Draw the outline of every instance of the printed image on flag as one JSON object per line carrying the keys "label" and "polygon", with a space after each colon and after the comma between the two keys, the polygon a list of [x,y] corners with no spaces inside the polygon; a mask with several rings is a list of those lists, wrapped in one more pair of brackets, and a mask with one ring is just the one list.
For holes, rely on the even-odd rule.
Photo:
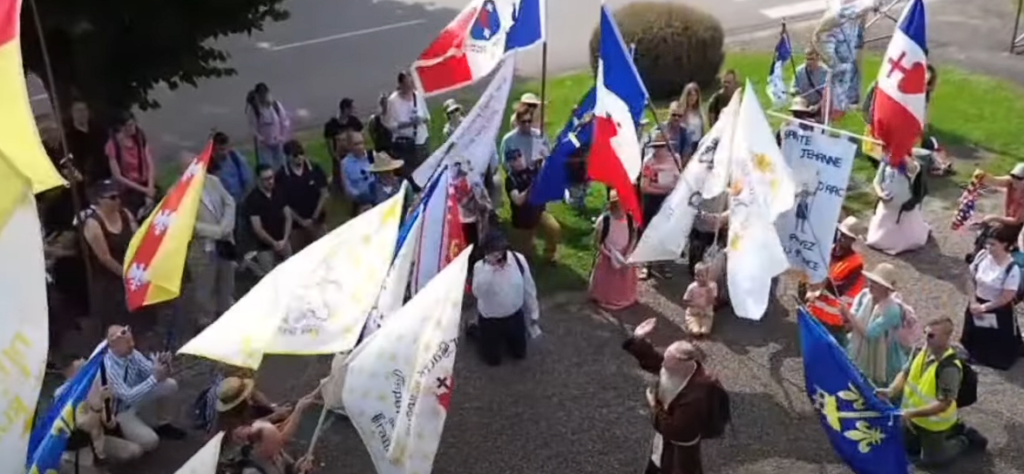
{"label": "printed image on flag", "polygon": [[76,428],[76,421],[80,416],[89,414],[89,410],[83,406],[91,390],[98,389],[99,377],[107,347],[105,341],[95,351],[74,377],[60,390],[53,404],[45,415],[41,417],[32,432],[28,449],[27,472],[31,474],[41,474],[59,471],[61,459],[72,431]]}
{"label": "printed image on flag", "polygon": [[801,353],[804,365],[806,391],[811,403],[817,412],[824,430],[835,452],[857,474],[907,474],[908,462],[903,437],[903,424],[896,408],[876,396],[874,388],[852,363],[844,351],[822,325],[803,308],[799,308],[797,317],[799,326]]}
{"label": "printed image on flag", "polygon": [[452,169],[446,166],[440,170],[435,178],[436,184],[432,183],[433,189],[424,198],[422,204],[423,224],[419,228],[418,238],[419,242],[416,254],[412,279],[411,293],[414,295],[423,289],[465,246],[465,241],[462,235],[458,204],[454,199],[452,184]]}
{"label": "printed image on flag", "polygon": [[925,5],[922,0],[912,0],[905,8],[894,32],[880,67],[873,103],[872,130],[875,137],[882,141],[889,158],[889,165],[901,170],[916,144],[920,142],[926,110],[927,50]]}
{"label": "printed image on flag", "polygon": [[124,280],[128,309],[133,311],[145,306],[174,299],[180,294],[181,284],[189,244],[193,236],[197,213],[212,152],[212,141],[201,154],[190,163],[178,181],[134,234],[124,260]]}
{"label": "printed image on flag", "polygon": [[509,53],[530,48],[544,41],[545,0],[472,0],[412,64],[412,76],[427,97],[457,89],[473,83],[490,74]]}

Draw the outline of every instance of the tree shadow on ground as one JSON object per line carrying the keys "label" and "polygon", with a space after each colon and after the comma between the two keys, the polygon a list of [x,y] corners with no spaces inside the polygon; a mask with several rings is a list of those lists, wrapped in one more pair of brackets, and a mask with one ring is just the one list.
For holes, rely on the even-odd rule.
{"label": "tree shadow on ground", "polygon": [[922,248],[893,257],[905,262],[920,273],[949,283],[961,290],[965,282],[965,272],[967,268],[963,255],[953,256],[945,254],[934,237],[930,237]]}

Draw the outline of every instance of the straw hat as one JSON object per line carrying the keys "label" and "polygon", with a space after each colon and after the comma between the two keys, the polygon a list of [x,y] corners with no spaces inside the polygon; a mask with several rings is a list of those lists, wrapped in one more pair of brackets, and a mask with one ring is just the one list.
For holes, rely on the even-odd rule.
{"label": "straw hat", "polygon": [[404,164],[404,160],[394,160],[391,156],[384,152],[374,152],[374,161],[370,168],[370,172],[383,172],[392,171],[401,168]]}
{"label": "straw hat", "polygon": [[648,145],[652,147],[664,147],[668,145],[668,142],[664,134],[659,130],[654,133],[651,141]]}
{"label": "straw hat", "polygon": [[450,114],[456,111],[462,111],[462,106],[454,99],[447,99],[443,104],[443,108],[446,114]]}
{"label": "straw hat", "polygon": [[1019,179],[1024,179],[1024,163],[1017,163],[1009,174],[1014,177],[1021,178]]}
{"label": "straw hat", "polygon": [[839,232],[852,238],[859,239],[863,237],[863,225],[857,217],[853,216],[849,216],[841,222],[838,227]]}
{"label": "straw hat", "polygon": [[806,98],[798,96],[799,97],[794,97],[790,105],[789,110],[791,112],[813,112],[812,108]]}
{"label": "straw hat", "polygon": [[225,412],[234,408],[247,399],[251,394],[254,388],[254,380],[249,378],[227,377],[218,384],[216,390],[217,399],[216,408],[217,412]]}
{"label": "straw hat", "polygon": [[519,102],[522,104],[533,105],[541,105],[541,100],[537,95],[533,93],[528,92],[523,94],[520,98]]}
{"label": "straw hat", "polygon": [[863,272],[864,277],[871,282],[878,284],[890,290],[895,290],[897,277],[896,276],[896,270],[894,266],[888,263],[880,263],[875,267],[873,271],[868,272],[868,271]]}
{"label": "straw hat", "polygon": [[610,190],[608,197],[608,202],[614,202],[619,201],[619,195],[617,191],[613,189],[614,190]]}

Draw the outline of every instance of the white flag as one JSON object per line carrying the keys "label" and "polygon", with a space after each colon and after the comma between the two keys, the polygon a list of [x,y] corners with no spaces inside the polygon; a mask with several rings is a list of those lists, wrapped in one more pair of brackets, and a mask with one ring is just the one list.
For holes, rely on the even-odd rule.
{"label": "white flag", "polygon": [[215,322],[186,344],[178,353],[197,355],[241,367],[257,369],[264,354],[287,354],[306,355],[345,352],[355,346],[371,309],[376,302],[394,255],[405,193],[403,189],[394,197],[349,221],[279,265]]}
{"label": "white flag", "polygon": [[736,126],[742,95],[738,89],[726,107],[721,111],[718,121],[713,125],[720,128],[720,140],[713,156],[711,170],[703,185],[702,192],[702,198],[711,199],[719,196],[727,190],[729,185],[731,169],[731,162],[733,158]]}
{"label": "white flag", "polygon": [[788,127],[783,130],[783,153],[797,180],[797,201],[793,209],[781,215],[775,223],[778,234],[792,267],[802,270],[810,283],[821,283],[828,275],[833,241],[858,145],[844,137],[834,137],[814,131],[804,131],[797,127]]}
{"label": "white flag", "polygon": [[515,69],[515,55],[504,60],[488,87],[480,97],[477,103],[443,145],[435,150],[425,162],[412,173],[413,180],[421,187],[426,185],[430,178],[439,167],[456,159],[463,158],[470,160],[472,171],[482,175],[497,152],[497,143],[514,77]]}
{"label": "white flag", "polygon": [[398,311],[404,304],[406,292],[410,282],[414,263],[418,254],[420,240],[419,235],[424,220],[422,212],[416,218],[411,225],[401,247],[395,257],[377,300],[376,304],[370,314],[365,326],[362,339],[364,340],[378,330],[387,318]]}
{"label": "white flag", "polygon": [[730,217],[727,268],[729,294],[734,311],[741,318],[761,320],[767,307],[772,279],[789,268],[789,263],[773,224],[776,217],[791,208],[794,202],[795,186],[791,170],[784,160],[752,87],[748,82],[745,89],[737,120],[730,180]]}
{"label": "white flag", "polygon": [[638,263],[678,259],[687,242],[702,199],[701,191],[712,169],[715,152],[722,140],[722,130],[728,125],[720,119],[702,139],[673,190],[666,199],[658,212],[649,222],[635,249],[628,259],[628,263]]}
{"label": "white flag", "polygon": [[[0,386],[5,415],[4,430],[0,432],[0,474],[24,473],[31,424],[42,385],[48,350],[48,327],[47,280],[40,223],[35,201],[26,182],[16,179],[4,180],[6,186],[14,183],[25,184],[22,190],[23,200],[13,211],[0,232],[0,309],[0,345],[3,361],[0,365]],[[15,176],[16,171],[8,167],[6,161],[0,155],[0,174]]]}
{"label": "white flag", "polygon": [[382,327],[358,347],[350,356],[342,396],[347,414],[366,446],[379,474],[406,474],[431,472],[447,413],[453,385],[453,372],[460,329],[462,300],[471,246],[466,249]]}
{"label": "white flag", "polygon": [[209,441],[180,468],[174,474],[216,474],[218,461],[220,457],[221,446],[224,435],[224,431],[221,431]]}

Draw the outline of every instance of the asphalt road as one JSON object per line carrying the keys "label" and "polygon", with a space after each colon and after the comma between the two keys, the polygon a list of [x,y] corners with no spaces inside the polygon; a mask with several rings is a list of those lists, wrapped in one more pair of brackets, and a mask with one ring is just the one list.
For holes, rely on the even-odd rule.
{"label": "asphalt road", "polygon": [[[241,137],[245,129],[243,110],[245,93],[257,82],[266,82],[282,103],[295,113],[297,128],[317,127],[329,116],[342,96],[354,97],[360,116],[373,112],[376,95],[393,87],[396,71],[407,66],[468,1],[464,0],[343,0],[289,0],[286,4],[292,15],[289,20],[271,25],[252,36],[232,36],[218,42],[232,56],[231,65],[238,70],[238,76],[202,81],[197,88],[186,87],[173,92],[161,87],[154,95],[164,107],[140,116],[158,156],[175,156],[181,149],[196,149],[213,126]],[[587,43],[598,18],[598,2],[591,0],[552,0],[548,1],[549,40],[549,70],[555,73],[580,68],[587,65]],[[720,19],[728,33],[739,33],[774,27],[782,19],[818,17],[825,8],[825,0],[691,0],[684,2],[705,9]],[[539,47],[519,58],[519,73],[529,76],[540,76],[541,54]],[[31,88],[39,111],[47,108],[46,96],[38,85]],[[606,2],[613,9],[628,4],[629,0],[610,0]]]}

